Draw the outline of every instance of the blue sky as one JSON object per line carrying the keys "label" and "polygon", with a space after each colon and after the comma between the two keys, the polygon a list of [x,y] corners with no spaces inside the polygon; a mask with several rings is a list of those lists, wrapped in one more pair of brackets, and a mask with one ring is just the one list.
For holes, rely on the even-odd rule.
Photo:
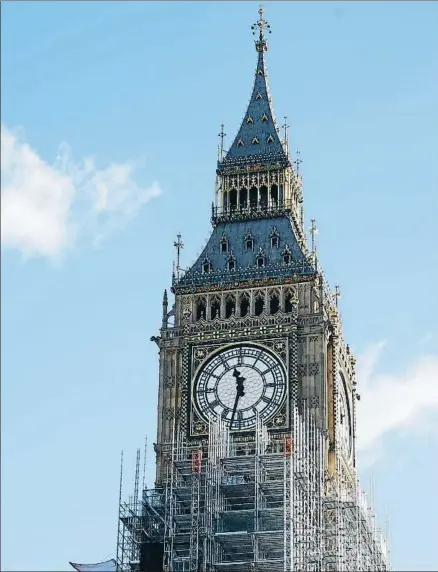
{"label": "blue sky", "polygon": [[[7,570],[66,570],[68,560],[95,562],[115,555],[120,449],[125,448],[125,493],[131,494],[136,446],[142,446],[145,433],[154,442],[158,361],[157,346],[148,340],[160,327],[162,291],[170,284],[176,232],[184,234],[183,267],[195,259],[210,231],[209,210],[213,195],[217,140],[222,121],[230,143],[240,123],[251,90],[256,57],[249,26],[256,20],[258,4],[250,2],[116,2],[2,3],[2,221],[2,569]],[[391,515],[392,560],[396,570],[436,570],[438,439],[438,254],[436,228],[438,201],[438,47],[436,2],[268,2],[266,15],[273,29],[268,56],[269,79],[276,117],[288,116],[292,148],[302,151],[306,218],[316,217],[319,258],[331,283],[340,282],[345,336],[359,359],[359,438],[362,481],[366,488],[373,474],[378,513]],[[147,480],[152,485],[153,455],[149,446]]]}

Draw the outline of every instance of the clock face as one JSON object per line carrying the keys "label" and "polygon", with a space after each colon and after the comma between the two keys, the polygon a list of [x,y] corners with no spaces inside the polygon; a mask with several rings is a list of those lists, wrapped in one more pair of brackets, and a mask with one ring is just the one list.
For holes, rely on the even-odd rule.
{"label": "clock face", "polygon": [[345,382],[341,374],[339,376],[338,380],[339,410],[339,443],[342,451],[348,456],[350,455],[352,442],[351,425],[350,409],[346,392]]}
{"label": "clock face", "polygon": [[271,418],[278,410],[284,399],[286,392],[286,374],[281,362],[267,349],[254,345],[241,345],[226,348],[215,354],[202,365],[195,380],[193,391],[194,401],[199,412],[206,421],[222,418],[232,430],[249,430],[255,427],[257,415],[264,422]]}

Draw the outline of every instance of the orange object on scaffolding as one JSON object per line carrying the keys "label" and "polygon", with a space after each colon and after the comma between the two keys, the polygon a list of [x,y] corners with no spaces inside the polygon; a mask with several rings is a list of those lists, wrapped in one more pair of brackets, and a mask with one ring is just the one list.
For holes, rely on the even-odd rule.
{"label": "orange object on scaffolding", "polygon": [[192,473],[196,473],[200,474],[201,473],[202,461],[202,450],[197,450],[199,451],[194,451],[192,454]]}
{"label": "orange object on scaffolding", "polygon": [[284,442],[284,455],[287,456],[291,456],[293,452],[293,441],[291,436],[286,436]]}

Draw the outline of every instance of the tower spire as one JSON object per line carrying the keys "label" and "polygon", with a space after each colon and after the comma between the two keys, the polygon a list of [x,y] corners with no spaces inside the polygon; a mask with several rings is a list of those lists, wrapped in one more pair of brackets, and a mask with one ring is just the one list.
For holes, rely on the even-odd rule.
{"label": "tower spire", "polygon": [[255,46],[258,56],[253,88],[250,100],[239,130],[231,146],[225,156],[219,160],[218,173],[238,168],[246,167],[254,164],[287,167],[291,165],[285,145],[281,142],[276,121],[271,104],[271,100],[268,85],[265,57],[267,46],[266,36],[271,32],[270,24],[265,20],[263,7],[259,6],[259,19],[251,27],[253,33],[256,37]]}

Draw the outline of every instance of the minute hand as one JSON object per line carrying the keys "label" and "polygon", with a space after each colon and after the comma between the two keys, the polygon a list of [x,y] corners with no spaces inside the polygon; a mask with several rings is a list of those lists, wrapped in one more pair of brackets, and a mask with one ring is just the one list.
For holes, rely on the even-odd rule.
{"label": "minute hand", "polygon": [[244,384],[245,378],[242,377],[237,369],[234,369],[233,375],[236,379],[236,396],[233,410],[230,423],[230,430],[233,424],[238,403],[240,397],[242,397],[245,395],[244,388]]}

